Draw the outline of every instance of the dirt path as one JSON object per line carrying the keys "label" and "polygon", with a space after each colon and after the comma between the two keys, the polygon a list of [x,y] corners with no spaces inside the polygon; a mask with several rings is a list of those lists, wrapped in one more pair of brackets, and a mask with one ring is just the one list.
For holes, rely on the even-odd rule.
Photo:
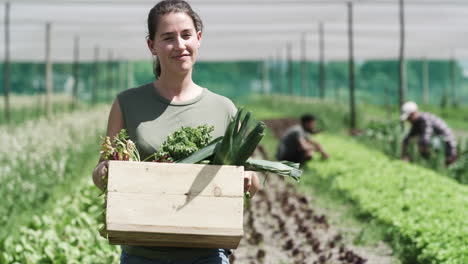
{"label": "dirt path", "polygon": [[[328,210],[312,206],[313,197],[303,195],[297,192],[296,186],[286,183],[278,176],[269,174],[267,185],[252,199],[251,205],[246,211],[244,219],[245,235],[238,249],[234,251],[232,263],[272,263],[341,263],[358,264],[362,263],[375,264],[389,264],[394,263],[394,259],[391,255],[391,250],[381,242],[375,249],[351,244],[347,242],[354,239],[345,236],[355,231],[349,232],[352,227],[348,226],[337,226],[330,223],[328,215],[322,213]],[[348,230],[345,235],[340,230]]]}
{"label": "dirt path", "polygon": [[[245,235],[239,247],[232,256],[231,262],[244,264],[263,263],[273,264],[300,263],[320,264],[324,263],[375,264],[391,264],[396,262],[389,247],[380,242],[372,247],[366,247],[355,245],[351,242],[359,235],[359,231],[345,223],[340,226],[339,221],[341,212],[332,212],[328,209],[318,207],[315,203],[315,198],[310,195],[305,196],[298,191],[297,186],[286,182],[279,176],[268,174],[268,180],[263,187],[251,201],[250,205],[246,210],[244,219]],[[291,119],[282,119],[278,122],[271,120],[266,122],[275,135],[280,136],[283,130],[295,122]],[[259,151],[260,155],[265,155],[264,151]]]}

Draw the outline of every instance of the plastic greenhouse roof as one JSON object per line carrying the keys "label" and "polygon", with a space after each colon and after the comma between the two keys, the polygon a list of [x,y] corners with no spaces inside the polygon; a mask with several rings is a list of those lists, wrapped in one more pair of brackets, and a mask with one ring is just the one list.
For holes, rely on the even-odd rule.
{"label": "plastic greenhouse roof", "polygon": [[[263,60],[269,58],[285,57],[287,43],[291,43],[293,59],[301,58],[301,39],[304,32],[307,46],[306,56],[307,60],[318,60],[318,22],[324,23],[325,39],[325,60],[344,60],[348,59],[347,12],[346,0],[188,0],[203,19],[205,27],[200,54],[200,60],[220,61],[241,60]],[[12,0],[10,16],[11,61],[45,61],[45,22],[52,22],[52,61],[57,62],[73,61],[73,45],[75,36],[80,36],[80,61],[94,61],[94,47],[100,46],[100,60],[107,60],[111,51],[114,59],[134,60],[149,59],[150,55],[145,44],[147,11],[158,1],[130,0]],[[445,59],[453,57],[460,59],[468,57],[468,0],[405,0],[406,37],[406,58],[414,58]],[[354,55],[357,60],[378,59],[398,59],[399,49],[399,0],[354,0]],[[2,40],[0,44],[0,57],[3,61],[5,55],[4,30],[4,11],[2,15],[0,30]]]}

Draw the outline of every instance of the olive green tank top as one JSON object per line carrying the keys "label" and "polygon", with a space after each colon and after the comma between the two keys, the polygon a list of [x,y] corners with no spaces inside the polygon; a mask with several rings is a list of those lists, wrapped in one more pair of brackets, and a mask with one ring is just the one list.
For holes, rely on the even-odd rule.
{"label": "olive green tank top", "polygon": [[[232,116],[234,116],[237,110],[232,101],[225,97],[214,93],[204,88],[201,94],[195,98],[191,100],[183,102],[172,102],[160,95],[155,88],[153,83],[149,83],[136,88],[129,89],[118,94],[117,99],[119,103],[127,132],[131,140],[134,141],[142,159],[143,159],[154,153],[158,148],[166,139],[169,134],[186,126],[194,127],[205,124],[214,125],[213,139],[223,135]],[[129,254],[150,258],[165,259],[169,260],[176,259],[188,259],[216,251],[219,249],[182,248],[166,247],[152,247],[122,246],[122,249]]]}
{"label": "olive green tank top", "polygon": [[201,94],[192,100],[183,102],[171,102],[159,94],[152,83],[149,83],[139,87],[126,90],[120,93],[117,97],[123,116],[126,129],[131,140],[134,141],[140,153],[142,159],[154,153],[165,140],[169,134],[182,128],[187,126],[194,127],[205,124],[214,125],[213,139],[223,135],[227,127],[230,118],[234,116],[237,110],[233,103],[228,98],[214,93],[204,88]]}

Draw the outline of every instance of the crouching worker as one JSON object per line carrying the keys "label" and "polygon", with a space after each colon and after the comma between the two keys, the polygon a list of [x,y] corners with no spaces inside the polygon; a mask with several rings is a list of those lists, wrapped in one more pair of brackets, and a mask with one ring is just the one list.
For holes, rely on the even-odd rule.
{"label": "crouching worker", "polygon": [[444,121],[431,113],[419,112],[418,109],[417,104],[413,102],[406,102],[402,107],[401,121],[407,120],[411,125],[411,129],[402,142],[402,153],[401,158],[406,161],[410,161],[407,152],[409,141],[414,138],[418,138],[418,148],[421,155],[426,159],[430,157],[431,151],[431,141],[433,136],[439,136],[444,143],[445,151],[445,161],[446,165],[453,163],[457,158],[457,153],[455,136]]}
{"label": "crouching worker", "polygon": [[319,152],[324,159],[328,158],[328,154],[323,149],[318,142],[311,139],[311,134],[317,133],[316,128],[316,121],[314,115],[306,114],[301,117],[301,123],[290,127],[283,135],[280,141],[276,155],[277,160],[285,160],[302,164],[303,165],[306,161],[311,160],[315,151]]}

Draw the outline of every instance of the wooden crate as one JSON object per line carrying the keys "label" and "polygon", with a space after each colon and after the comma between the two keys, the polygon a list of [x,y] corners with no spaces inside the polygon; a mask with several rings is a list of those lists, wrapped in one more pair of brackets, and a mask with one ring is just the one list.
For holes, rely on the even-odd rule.
{"label": "wooden crate", "polygon": [[243,167],[190,164],[179,164],[144,162],[111,161],[109,165],[106,221],[109,240],[111,244],[128,245],[187,247],[236,249],[243,235]]}

